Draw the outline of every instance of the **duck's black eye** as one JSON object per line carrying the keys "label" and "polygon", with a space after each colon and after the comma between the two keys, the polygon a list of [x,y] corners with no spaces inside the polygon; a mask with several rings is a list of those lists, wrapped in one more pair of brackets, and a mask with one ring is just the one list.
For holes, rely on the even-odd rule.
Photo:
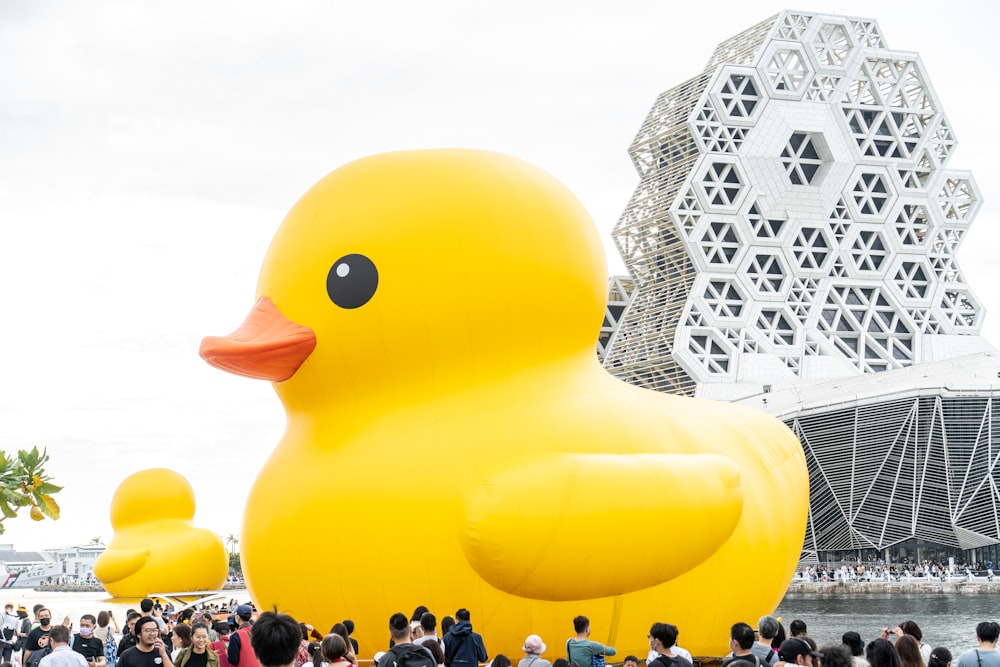
{"label": "duck's black eye", "polygon": [[373,262],[366,256],[359,254],[350,254],[342,257],[333,264],[328,274],[326,285],[328,294],[333,303],[344,309],[353,309],[362,306],[370,300],[375,293],[378,285],[378,271]]}

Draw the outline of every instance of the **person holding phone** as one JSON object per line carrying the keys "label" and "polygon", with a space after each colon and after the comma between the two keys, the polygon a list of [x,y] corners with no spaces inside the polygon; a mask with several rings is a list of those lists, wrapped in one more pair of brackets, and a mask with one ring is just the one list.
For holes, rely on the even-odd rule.
{"label": "person holding phone", "polygon": [[174,667],[171,657],[160,634],[159,627],[155,618],[151,616],[144,616],[135,623],[136,645],[128,649],[119,656],[118,667]]}
{"label": "person holding phone", "polygon": [[82,655],[86,660],[89,667],[106,667],[106,659],[103,641],[94,635],[97,622],[96,618],[90,614],[84,614],[80,620],[79,632],[73,636],[72,646],[73,650]]}

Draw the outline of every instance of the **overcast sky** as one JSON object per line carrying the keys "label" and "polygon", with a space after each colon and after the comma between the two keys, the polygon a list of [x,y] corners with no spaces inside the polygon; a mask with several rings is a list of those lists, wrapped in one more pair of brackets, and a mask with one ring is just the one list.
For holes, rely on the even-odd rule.
{"label": "overcast sky", "polygon": [[[283,411],[269,384],[231,376],[205,365],[196,354],[201,337],[234,330],[252,304],[259,263],[283,214],[314,181],[352,159],[388,150],[453,146],[486,148],[525,158],[556,175],[584,202],[607,240],[612,271],[623,271],[608,235],[638,181],[626,150],[659,93],[701,72],[716,44],[786,7],[774,2],[582,1],[578,0],[278,2],[0,0],[0,276],[4,309],[0,330],[0,446],[7,451],[36,444],[49,448],[64,515],[60,522],[7,521],[1,540],[26,550],[111,538],[108,503],[119,482],[135,470],[165,465],[185,475],[196,488],[199,525],[238,535],[241,510],[252,480],[283,429]],[[993,342],[1000,340],[1000,294],[996,289],[1000,219],[1000,141],[996,118],[996,31],[1000,12],[992,2],[909,3],[869,1],[817,4],[799,9],[875,18],[891,48],[918,52],[960,143],[949,168],[971,170],[986,200],[958,256],[973,289],[989,310],[984,331]]]}

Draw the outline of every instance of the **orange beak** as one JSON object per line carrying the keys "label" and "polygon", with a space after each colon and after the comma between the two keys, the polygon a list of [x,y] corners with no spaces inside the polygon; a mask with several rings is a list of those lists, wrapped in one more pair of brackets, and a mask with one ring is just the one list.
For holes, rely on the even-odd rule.
{"label": "orange beak", "polygon": [[267,297],[260,297],[241,326],[230,335],[222,337],[208,336],[203,339],[199,351],[200,356],[213,366],[238,375],[275,382],[281,382],[291,378],[316,347],[316,335],[310,328],[288,320]]}

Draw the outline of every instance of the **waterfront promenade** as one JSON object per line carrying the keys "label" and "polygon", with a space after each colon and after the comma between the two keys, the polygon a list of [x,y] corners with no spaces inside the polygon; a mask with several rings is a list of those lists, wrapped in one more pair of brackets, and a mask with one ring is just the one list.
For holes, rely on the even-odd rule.
{"label": "waterfront promenade", "polygon": [[961,576],[957,574],[945,577],[922,577],[903,578],[899,580],[889,579],[878,579],[814,581],[797,576],[793,579],[785,596],[789,597],[799,594],[817,595],[870,594],[989,594],[1000,593],[1000,576],[991,581],[986,577],[975,577]]}

